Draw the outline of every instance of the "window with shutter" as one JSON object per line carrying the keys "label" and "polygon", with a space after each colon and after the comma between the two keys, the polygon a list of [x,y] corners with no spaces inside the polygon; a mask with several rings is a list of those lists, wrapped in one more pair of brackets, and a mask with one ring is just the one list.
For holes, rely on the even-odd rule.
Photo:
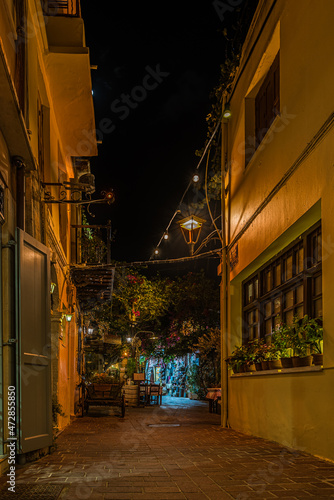
{"label": "window with shutter", "polygon": [[261,87],[255,99],[255,150],[259,146],[270,126],[279,112],[280,102],[279,73],[279,51],[263,82]]}

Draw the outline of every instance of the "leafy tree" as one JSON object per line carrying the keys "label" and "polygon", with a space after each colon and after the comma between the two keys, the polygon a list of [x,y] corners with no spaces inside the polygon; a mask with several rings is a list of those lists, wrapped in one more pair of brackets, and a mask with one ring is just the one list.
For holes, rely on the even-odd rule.
{"label": "leafy tree", "polygon": [[157,339],[143,342],[143,349],[147,355],[153,355],[167,360],[176,356],[181,356],[193,351],[196,344],[200,336],[207,332],[209,328],[213,328],[219,326],[219,290],[215,283],[211,280],[205,277],[204,272],[198,273],[189,273],[184,277],[175,279],[172,284],[172,294],[173,298],[166,314],[159,321],[160,330]]}

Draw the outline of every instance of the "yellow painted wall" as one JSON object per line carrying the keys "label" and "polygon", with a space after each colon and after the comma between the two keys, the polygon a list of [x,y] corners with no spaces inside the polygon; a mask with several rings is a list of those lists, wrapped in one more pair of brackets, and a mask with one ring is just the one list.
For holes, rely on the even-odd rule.
{"label": "yellow painted wall", "polygon": [[[0,133],[0,169],[7,184],[5,196],[5,223],[2,227],[2,245],[15,238],[16,216],[16,192],[15,169],[8,159],[4,169],[5,156],[22,155],[32,169],[26,176],[26,232],[49,247],[52,255],[53,278],[58,284],[52,319],[52,351],[53,391],[57,389],[58,401],[62,406],[66,417],[60,417],[58,424],[60,429],[68,425],[75,411],[75,394],[78,381],[77,366],[78,334],[77,315],[67,327],[66,338],[60,340],[60,323],[63,310],[76,303],[75,290],[68,294],[67,289],[70,284],[68,271],[70,262],[70,222],[78,222],[71,212],[76,212],[76,208],[67,205],[67,245],[62,249],[60,242],[59,205],[48,205],[41,202],[44,197],[40,168],[38,164],[38,98],[45,110],[44,150],[45,166],[45,180],[58,183],[59,162],[70,179],[74,174],[71,155],[84,153],[88,156],[97,154],[93,103],[92,99],[89,51],[85,44],[84,21],[79,18],[44,17],[41,8],[41,1],[27,0],[26,31],[27,105],[22,115],[15,99],[11,93],[14,83],[16,50],[15,43],[17,26],[13,0],[3,0],[0,4],[0,55],[1,75],[7,76],[6,86],[0,81],[0,99],[13,99],[5,114],[2,109]],[[15,336],[14,263],[13,249],[5,247],[2,251],[2,279],[3,303],[0,312],[6,340]],[[3,348],[3,382],[8,385],[15,367],[11,359],[10,346]],[[5,419],[0,429],[0,438],[7,437],[4,433]],[[0,472],[6,468],[6,460],[0,459]],[[52,194],[58,199],[58,189],[52,189]],[[57,65],[55,73],[53,65],[54,61]],[[10,124],[10,146],[8,137]],[[87,147],[87,133],[90,139]],[[20,148],[17,154],[17,143]]]}
{"label": "yellow painted wall", "polygon": [[[235,237],[270,192],[301,154],[333,111],[334,64],[332,20],[334,16],[334,3],[330,0],[320,0],[315,7],[312,1],[295,2],[278,0],[267,23],[262,29],[263,13],[243,53],[247,54],[258,33],[260,37],[256,44],[235,88],[231,103],[232,117],[229,124],[229,149],[232,168],[231,199],[231,240]],[[332,301],[334,294],[334,241],[333,237],[334,191],[333,160],[334,128],[331,128],[308,157],[299,167],[258,216],[238,241],[239,262],[231,273],[231,286],[229,343],[231,351],[241,341],[242,281],[322,217],[323,255],[324,369],[321,373],[289,374],[273,376],[235,377],[229,378],[229,423],[235,429],[267,438],[310,453],[334,460],[334,425],[329,417],[334,411],[334,400],[331,396],[334,379],[334,315]],[[245,98],[251,92],[252,86],[261,83],[261,66],[278,42],[280,47],[281,116],[276,118],[261,147],[246,167],[243,153],[245,146]],[[273,2],[265,2],[266,13]]]}

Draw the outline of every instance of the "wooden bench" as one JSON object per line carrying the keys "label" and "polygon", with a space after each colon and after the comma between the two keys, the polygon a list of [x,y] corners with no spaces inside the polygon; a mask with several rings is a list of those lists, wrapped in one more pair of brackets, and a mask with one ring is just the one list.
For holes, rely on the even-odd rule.
{"label": "wooden bench", "polygon": [[85,386],[84,405],[84,411],[88,414],[89,406],[115,406],[120,407],[122,419],[125,414],[125,398],[122,389],[122,384],[90,384]]}

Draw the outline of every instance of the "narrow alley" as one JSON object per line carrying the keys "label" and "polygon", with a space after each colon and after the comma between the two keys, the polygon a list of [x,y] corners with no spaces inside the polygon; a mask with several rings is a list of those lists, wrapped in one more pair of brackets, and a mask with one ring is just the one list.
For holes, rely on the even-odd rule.
{"label": "narrow alley", "polygon": [[21,499],[40,498],[44,500],[55,499],[124,500],[203,499],[220,500],[271,499],[282,498],[286,500],[307,499],[325,500],[334,497],[334,464],[262,439],[248,436],[220,426],[220,415],[209,413],[207,402],[165,396],[161,406],[127,408],[125,419],[117,417],[117,409],[91,408],[88,416],[77,419],[58,436],[56,452],[37,461],[17,468],[16,483],[16,494],[8,492],[5,475],[0,482],[0,498],[4,499],[16,497]]}

